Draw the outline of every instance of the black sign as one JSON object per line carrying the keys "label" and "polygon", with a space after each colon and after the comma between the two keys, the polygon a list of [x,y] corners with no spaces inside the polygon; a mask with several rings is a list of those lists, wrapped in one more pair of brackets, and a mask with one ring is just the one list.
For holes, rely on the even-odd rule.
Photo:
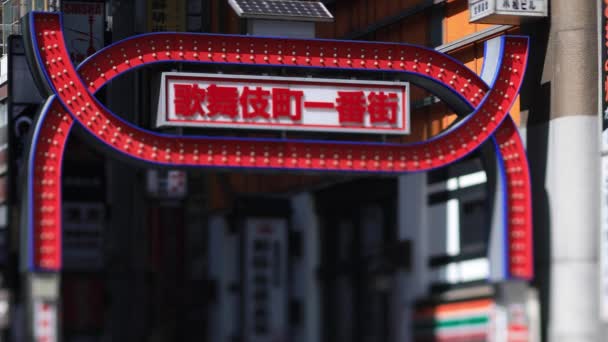
{"label": "black sign", "polygon": [[106,196],[105,171],[103,159],[99,160],[89,160],[83,161],[65,160],[63,168],[63,182],[62,193],[64,201],[87,202],[93,202],[106,203]]}

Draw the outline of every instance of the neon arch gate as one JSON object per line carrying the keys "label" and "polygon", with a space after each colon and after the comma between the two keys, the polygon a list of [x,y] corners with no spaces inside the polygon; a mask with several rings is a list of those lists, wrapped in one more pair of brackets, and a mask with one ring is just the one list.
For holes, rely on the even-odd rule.
{"label": "neon arch gate", "polygon": [[[501,252],[505,261],[500,278],[533,278],[530,178],[525,151],[515,125],[508,113],[519,92],[527,62],[528,40],[524,37],[501,37],[487,42],[482,77],[448,56],[426,48],[404,44],[271,38],[180,33],[154,33],[129,38],[102,49],[75,68],[69,58],[62,30],[61,15],[54,13],[29,13],[24,27],[26,46],[39,85],[49,97],[37,118],[27,156],[27,175],[22,232],[25,236],[28,254],[23,267],[30,271],[55,272],[61,271],[61,172],[63,155],[70,131],[78,131],[113,156],[133,162],[159,166],[332,171],[395,174],[426,171],[453,163],[476,149],[489,139],[495,148],[498,170],[495,204],[499,207],[498,223],[506,240]],[[375,71],[404,73],[410,82],[429,89],[460,113],[470,113],[455,126],[432,139],[414,144],[372,143],[299,140],[176,136],[161,134],[134,126],[114,114],[94,97],[95,92],[120,75],[136,68],[163,62],[251,65],[283,67]]]}

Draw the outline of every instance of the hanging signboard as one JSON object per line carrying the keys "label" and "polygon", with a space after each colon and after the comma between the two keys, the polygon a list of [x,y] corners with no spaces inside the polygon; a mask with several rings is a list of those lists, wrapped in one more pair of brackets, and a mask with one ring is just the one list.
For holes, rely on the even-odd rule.
{"label": "hanging signboard", "polygon": [[182,170],[161,170],[153,169],[151,170],[147,170],[146,175],[146,186],[148,195],[149,195],[155,198],[172,199],[183,199],[187,194],[187,173]]}
{"label": "hanging signboard", "polygon": [[518,24],[527,19],[532,19],[536,17],[546,17],[548,13],[548,0],[469,0],[470,22],[474,22],[494,24]]}
{"label": "hanging signboard", "polygon": [[409,87],[407,83],[399,82],[360,81],[336,79],[320,79],[203,74],[163,73],[158,108],[157,127],[168,126],[185,126],[277,130],[321,131],[328,132],[392,134],[408,134],[410,130],[409,113]]}

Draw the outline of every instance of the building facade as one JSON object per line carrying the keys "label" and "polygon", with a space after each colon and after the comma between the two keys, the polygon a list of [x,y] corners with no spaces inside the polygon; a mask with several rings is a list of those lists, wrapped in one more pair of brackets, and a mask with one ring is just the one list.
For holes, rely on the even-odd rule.
{"label": "building facade", "polygon": [[[0,99],[5,130],[4,217],[3,289],[10,304],[4,331],[16,341],[45,337],[65,341],[163,341],[184,340],[261,342],[266,341],[602,341],[604,326],[601,320],[600,213],[601,158],[598,61],[600,1],[509,1],[511,10],[547,5],[547,15],[529,19],[515,12],[474,21],[480,3],[497,5],[500,1],[437,0],[321,1],[333,19],[326,21],[247,17],[237,1],[209,0],[153,1],[65,1],[7,1],[3,3],[3,74]],[[27,266],[31,251],[23,238],[27,196],[21,189],[28,147],[47,94],[36,85],[36,73],[21,22],[30,10],[63,12],[63,32],[70,59],[77,65],[107,46],[138,34],[169,31],[273,37],[415,44],[449,56],[483,78],[489,64],[492,40],[519,34],[530,38],[525,81],[509,112],[527,149],[532,190],[531,203],[523,208],[506,203],[507,212],[532,210],[534,239],[533,277],[508,272],[510,236],[503,236],[500,195],[508,184],[499,182],[501,166],[489,142],[451,165],[424,172],[381,175],[303,171],[134,167],[94,146],[85,134],[71,134],[62,163],[60,272],[39,272]],[[156,132],[182,136],[224,136],[230,139],[339,140],[366,143],[404,144],[432,140],[466,121],[468,111],[455,107],[433,88],[411,82],[409,90],[410,134],[403,136],[244,131],[154,126],[164,72],[367,81],[407,81],[397,73],[323,68],[303,68],[175,63],[153,64],[121,75],[94,94],[97,99],[129,124]]]}

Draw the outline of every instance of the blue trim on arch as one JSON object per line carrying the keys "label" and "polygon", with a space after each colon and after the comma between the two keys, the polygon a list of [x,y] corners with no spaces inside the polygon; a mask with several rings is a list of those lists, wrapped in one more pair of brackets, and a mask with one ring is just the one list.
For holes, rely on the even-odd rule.
{"label": "blue trim on arch", "polygon": [[28,175],[25,186],[26,188],[25,194],[28,204],[27,209],[27,216],[28,220],[26,229],[22,230],[22,234],[27,233],[28,256],[27,265],[28,269],[33,270],[42,271],[45,269],[40,269],[35,266],[33,262],[34,258],[34,242],[33,238],[34,234],[34,216],[33,207],[34,196],[35,172],[34,168],[35,164],[35,159],[37,152],[38,141],[40,137],[40,132],[52,105],[55,99],[56,95],[51,95],[40,110],[35,122],[28,146],[27,155],[27,171]]}
{"label": "blue trim on arch", "polygon": [[495,196],[502,196],[501,202],[502,204],[502,225],[501,229],[503,246],[502,247],[503,256],[502,254],[503,274],[500,276],[504,279],[510,278],[510,273],[508,259],[509,244],[508,243],[509,239],[508,234],[508,192],[506,170],[503,157],[500,152],[500,148],[495,136],[492,136],[492,141],[496,154],[496,159],[499,166],[498,168],[497,177],[499,178],[499,182],[502,186],[502,191],[498,192],[495,192]]}
{"label": "blue trim on arch", "polygon": [[[240,141],[271,142],[282,142],[285,140],[266,138],[225,138],[213,136],[180,136],[160,133],[139,127],[125,120],[108,109],[105,105],[94,99],[103,109],[128,126],[132,128],[158,137],[190,140],[191,139],[206,139]],[[456,129],[470,120],[476,115],[479,109],[477,109],[451,128],[427,140],[408,144],[380,143],[372,142],[332,141],[332,143],[341,144],[355,144],[361,146],[414,146],[428,143],[441,138]],[[396,71],[399,73],[410,74],[430,80],[442,87],[442,89],[447,90],[460,97],[467,106],[472,109],[474,108],[468,99],[464,98],[458,93],[454,91],[444,83],[435,79],[422,74],[404,71]],[[44,67],[37,44],[37,38],[32,34],[35,54],[37,61],[41,67],[45,78],[55,93],[58,92],[49,78]],[[244,65],[242,64],[228,63],[192,62],[176,60],[167,60],[142,64],[138,67],[160,63],[170,63],[174,62],[200,64]],[[290,141],[298,143],[326,143],[326,141],[316,140],[301,140],[295,139]],[[166,35],[167,33],[147,33],[125,39],[129,41],[143,36]],[[102,140],[97,139],[116,153],[123,154],[123,152],[108,144]],[[111,47],[119,44],[124,41],[119,41],[103,49],[98,51],[95,55],[101,54]],[[339,70],[363,70],[370,71],[369,69],[359,68],[331,68]],[[169,164],[160,162],[154,163],[134,157],[131,159],[139,159],[144,162],[165,166]],[[303,67],[279,65],[265,65],[268,66],[299,68],[314,68],[312,67]],[[479,104],[479,108],[488,101],[489,91]],[[29,21],[31,32],[35,32],[34,27],[34,21],[31,17]],[[191,34],[202,37],[209,36],[229,36],[223,35]],[[369,44],[389,45],[391,43],[371,42]],[[353,43],[348,41],[330,40],[325,40],[331,42],[344,42]],[[86,85],[78,74],[76,75],[86,88]],[[428,51],[439,53],[432,49],[422,48]],[[60,97],[56,98],[67,108]],[[458,63],[451,56],[443,55]],[[393,70],[381,70],[373,69],[377,71],[387,71],[396,72]],[[62,16],[58,15],[61,26],[62,20]],[[90,132],[95,136],[88,128],[83,126],[84,129]],[[414,46],[409,44],[398,44],[405,46]],[[501,60],[496,64],[501,66],[502,60]],[[29,14],[32,16],[38,12],[33,12]],[[79,65],[79,68],[83,66],[84,62]],[[252,38],[248,36],[239,36],[241,37]],[[501,37],[504,43],[505,37]],[[169,33],[177,35],[179,33]],[[278,39],[276,37],[268,39]],[[502,59],[502,55],[497,56]],[[85,60],[89,60],[92,56]]]}

